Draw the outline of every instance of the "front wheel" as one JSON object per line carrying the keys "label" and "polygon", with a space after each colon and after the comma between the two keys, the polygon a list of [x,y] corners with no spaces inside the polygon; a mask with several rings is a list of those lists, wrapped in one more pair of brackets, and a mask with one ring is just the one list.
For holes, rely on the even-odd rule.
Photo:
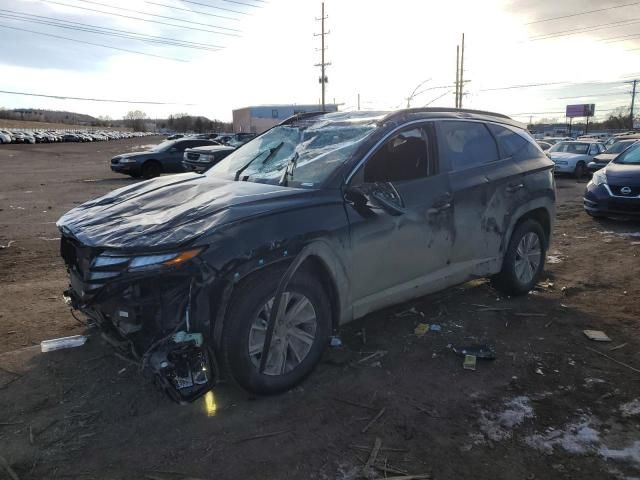
{"label": "front wheel", "polygon": [[317,365],[328,342],[331,322],[329,300],[321,283],[306,271],[298,271],[289,283],[282,297],[284,309],[274,329],[264,370],[260,372],[267,328],[278,283],[285,270],[281,268],[275,268],[257,274],[250,278],[238,288],[232,298],[229,313],[225,321],[222,340],[222,354],[226,372],[243,388],[256,394],[275,394],[292,388],[309,375]]}
{"label": "front wheel", "polygon": [[543,270],[546,256],[546,238],[543,230],[539,223],[530,219],[519,224],[513,233],[503,259],[502,271],[492,278],[492,283],[496,289],[508,295],[523,295],[529,292],[538,282]]}
{"label": "front wheel", "polygon": [[574,176],[579,180],[581,179],[586,175],[587,171],[585,163],[581,161],[582,162],[578,162],[574,171]]}

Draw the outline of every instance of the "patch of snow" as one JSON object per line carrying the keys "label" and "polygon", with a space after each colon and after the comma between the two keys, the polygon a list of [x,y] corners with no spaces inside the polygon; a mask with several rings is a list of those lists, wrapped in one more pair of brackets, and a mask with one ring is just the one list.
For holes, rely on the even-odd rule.
{"label": "patch of snow", "polygon": [[624,417],[628,417],[638,415],[640,414],[640,400],[635,399],[631,401],[623,404],[619,407],[621,412]]}
{"label": "patch of snow", "polygon": [[513,429],[521,424],[527,419],[536,417],[529,398],[525,396],[519,396],[505,402],[503,411],[495,413],[482,411],[480,421],[480,428],[486,437],[494,441],[499,441],[511,438]]}
{"label": "patch of snow", "polygon": [[640,441],[636,441],[631,445],[621,449],[611,449],[605,446],[601,447],[598,451],[600,455],[608,459],[619,460],[626,460],[634,462],[632,463],[640,464]]}
{"label": "patch of snow", "polygon": [[583,454],[595,451],[600,441],[599,432],[591,427],[591,423],[588,419],[584,419],[579,423],[569,424],[562,430],[556,430],[543,434],[536,434],[528,436],[525,440],[526,444],[536,449],[549,454],[553,453],[554,447],[559,447],[570,453],[577,454]]}
{"label": "patch of snow", "polygon": [[562,260],[559,256],[555,255],[548,255],[546,259],[546,262],[549,264],[558,264],[562,262]]}
{"label": "patch of snow", "polygon": [[600,384],[605,383],[607,382],[603,379],[597,378],[588,377],[584,379],[584,387],[589,388],[596,384]]}

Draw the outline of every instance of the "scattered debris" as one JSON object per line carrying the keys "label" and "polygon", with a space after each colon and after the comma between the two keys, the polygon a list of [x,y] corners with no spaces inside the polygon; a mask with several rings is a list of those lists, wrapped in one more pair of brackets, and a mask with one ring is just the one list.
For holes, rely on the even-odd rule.
{"label": "scattered debris", "polygon": [[379,452],[382,445],[382,440],[378,437],[376,437],[373,447],[365,465],[365,469],[367,469],[371,468],[374,464],[377,458]]}
{"label": "scattered debris", "polygon": [[557,255],[548,255],[546,259],[546,262],[549,264],[558,264],[562,262],[562,259]]}
{"label": "scattered debris", "polygon": [[12,240],[5,245],[0,245],[0,249],[5,249],[10,248],[13,243],[16,241]]}
{"label": "scattered debris", "polygon": [[0,466],[2,466],[12,480],[20,480],[18,476],[8,463],[6,459],[2,456],[0,454]]}
{"label": "scattered debris", "polygon": [[591,340],[602,342],[608,342],[612,341],[603,331],[593,330],[584,330],[583,333]]}
{"label": "scattered debris", "polygon": [[431,331],[440,332],[442,329],[441,325],[437,324],[431,324],[430,328],[428,329]]}
{"label": "scattered debris", "polygon": [[589,424],[591,423],[587,418],[578,423],[570,424],[562,430],[553,429],[546,433],[542,434],[535,434],[530,436],[525,439],[526,444],[536,449],[549,454],[553,453],[554,447],[558,446],[571,453],[576,454],[582,454],[593,449],[600,439],[598,432]]}
{"label": "scattered debris", "polygon": [[487,307],[485,308],[480,308],[476,311],[481,312],[494,312],[507,311],[511,310],[511,308],[503,307],[505,308],[499,307]]}
{"label": "scattered debris", "polygon": [[60,239],[60,237],[38,237],[38,239],[45,241],[59,241]]}
{"label": "scattered debris", "polygon": [[480,429],[488,439],[495,441],[499,441],[511,438],[513,429],[523,423],[524,421],[536,417],[529,398],[525,396],[519,396],[504,402],[505,409],[498,413],[491,413],[484,411],[481,412],[480,423]]}
{"label": "scattered debris", "polygon": [[535,369],[535,373],[539,375],[544,375],[544,373],[540,367],[538,367]]}
{"label": "scattered debris", "polygon": [[343,344],[340,338],[336,336],[332,336],[330,342],[330,346],[333,348],[338,348],[343,346]]}
{"label": "scattered debris", "polygon": [[425,317],[424,313],[420,311],[416,310],[416,308],[414,307],[410,307],[412,308],[397,313],[394,315],[396,318],[400,318],[415,315],[420,316],[423,318]]}
{"label": "scattered debris", "polygon": [[63,349],[77,347],[84,345],[87,341],[88,337],[84,335],[73,335],[75,336],[63,337],[55,339],[45,340],[41,342],[41,350],[43,353]]}
{"label": "scattered debris", "polygon": [[482,344],[474,344],[468,346],[456,347],[452,346],[451,349],[457,354],[464,357],[465,356],[470,355],[474,356],[479,359],[490,360],[494,360],[496,357],[496,353],[494,348],[490,346]]}
{"label": "scattered debris", "polygon": [[279,431],[262,434],[256,435],[240,439],[235,441],[234,443],[242,443],[248,441],[261,439],[268,438],[285,434],[291,432],[291,430],[283,430]]}
{"label": "scattered debris", "polygon": [[463,365],[463,369],[475,371],[476,369],[476,358],[478,358],[474,355],[465,355]]}
{"label": "scattered debris", "polygon": [[521,316],[540,317],[545,317],[548,315],[544,313],[529,313],[521,312],[517,312],[513,314],[516,316]]}
{"label": "scattered debris", "polygon": [[613,347],[609,349],[610,352],[613,351],[624,348],[624,347],[628,345],[628,343],[626,342],[619,345]]}
{"label": "scattered debris", "polygon": [[429,330],[430,326],[429,324],[421,323],[420,323],[415,327],[414,332],[414,334],[420,337],[425,335],[428,330]]}
{"label": "scattered debris", "polygon": [[640,415],[640,400],[636,399],[631,401],[623,404],[619,407],[623,417],[628,417],[633,416]]}
{"label": "scattered debris", "polygon": [[370,420],[370,421],[361,431],[361,433],[366,433],[371,426],[378,420],[380,419],[385,412],[387,407],[383,407],[374,418]]}
{"label": "scattered debris", "polygon": [[359,360],[355,363],[361,364],[373,359],[377,359],[381,358],[387,354],[387,351],[381,350],[377,350],[379,351],[374,352]]}
{"label": "scattered debris", "polygon": [[614,358],[595,349],[593,349],[589,347],[584,347],[587,349],[614,362],[631,370],[637,373],[640,373],[640,369],[638,369],[632,366],[618,360]]}

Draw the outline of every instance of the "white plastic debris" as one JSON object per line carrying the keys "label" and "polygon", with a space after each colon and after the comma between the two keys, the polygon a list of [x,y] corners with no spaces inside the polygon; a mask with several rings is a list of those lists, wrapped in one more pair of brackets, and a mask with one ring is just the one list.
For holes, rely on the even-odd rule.
{"label": "white plastic debris", "polygon": [[41,351],[43,353],[62,349],[78,347],[84,345],[89,337],[82,335],[73,335],[75,336],[63,337],[55,339],[45,340],[41,342]]}

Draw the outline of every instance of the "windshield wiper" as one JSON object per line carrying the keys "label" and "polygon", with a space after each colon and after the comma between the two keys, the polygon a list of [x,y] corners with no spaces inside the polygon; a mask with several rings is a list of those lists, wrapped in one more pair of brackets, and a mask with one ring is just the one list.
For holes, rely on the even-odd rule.
{"label": "windshield wiper", "polygon": [[280,149],[283,146],[284,142],[280,142],[279,144],[266,150],[261,151],[253,158],[246,164],[238,170],[236,171],[234,180],[237,181],[239,180],[241,174],[256,160],[262,155],[266,152],[269,152],[267,156],[262,163],[264,164],[276,154]]}
{"label": "windshield wiper", "polygon": [[289,160],[281,178],[279,184],[281,185],[288,186],[289,178],[293,178],[293,172],[296,167],[299,156],[297,150]]}

